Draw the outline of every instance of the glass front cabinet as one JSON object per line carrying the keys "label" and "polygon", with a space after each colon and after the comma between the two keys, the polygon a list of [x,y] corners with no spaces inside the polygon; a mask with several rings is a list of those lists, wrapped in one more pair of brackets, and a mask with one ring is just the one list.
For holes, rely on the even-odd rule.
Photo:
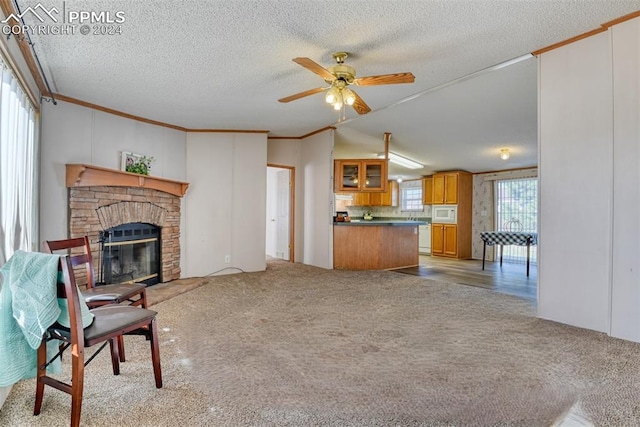
{"label": "glass front cabinet", "polygon": [[343,160],[335,160],[334,183],[334,188],[336,192],[383,192],[387,190],[387,160],[381,159],[345,159]]}

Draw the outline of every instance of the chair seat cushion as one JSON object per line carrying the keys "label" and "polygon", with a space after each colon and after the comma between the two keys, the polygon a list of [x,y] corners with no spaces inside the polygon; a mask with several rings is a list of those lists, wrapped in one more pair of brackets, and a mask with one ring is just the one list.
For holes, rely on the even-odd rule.
{"label": "chair seat cushion", "polygon": [[[111,305],[107,305],[90,310],[94,317],[93,323],[88,327],[84,329],[85,346],[88,347],[96,343],[103,342],[107,336],[114,334],[123,334],[136,329],[150,322],[158,314],[155,311],[131,306]],[[69,337],[69,329],[56,324],[53,328],[62,336]]]}
{"label": "chair seat cushion", "polygon": [[109,301],[116,303],[122,302],[142,292],[146,286],[141,284],[126,283],[124,284],[114,284],[95,286],[92,288],[82,290],[82,296],[88,304]]}

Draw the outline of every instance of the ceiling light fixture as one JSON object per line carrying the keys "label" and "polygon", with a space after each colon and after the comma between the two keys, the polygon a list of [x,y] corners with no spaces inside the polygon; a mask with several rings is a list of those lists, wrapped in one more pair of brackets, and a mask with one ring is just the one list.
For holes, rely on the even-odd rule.
{"label": "ceiling light fixture", "polygon": [[[392,152],[389,152],[388,155],[391,162],[409,169],[417,169],[424,168],[424,165],[408,158],[404,157]],[[383,159],[385,158],[385,153],[379,153],[376,157]]]}
{"label": "ceiling light fixture", "polygon": [[510,158],[510,153],[508,148],[504,148],[500,150],[500,157],[502,160],[506,160]]}
{"label": "ceiling light fixture", "polygon": [[338,88],[334,86],[328,90],[328,91],[325,97],[325,101],[330,104],[335,104],[333,103],[337,102],[339,95],[340,97],[340,92]]}
{"label": "ceiling light fixture", "polygon": [[347,82],[341,79],[336,79],[332,84],[330,89],[326,92],[325,101],[338,111],[342,109],[344,105],[352,106],[356,100],[356,96],[354,92],[347,87]]}
{"label": "ceiling light fixture", "polygon": [[352,106],[355,102],[356,98],[354,92],[348,88],[345,88],[342,93],[344,102],[347,105]]}

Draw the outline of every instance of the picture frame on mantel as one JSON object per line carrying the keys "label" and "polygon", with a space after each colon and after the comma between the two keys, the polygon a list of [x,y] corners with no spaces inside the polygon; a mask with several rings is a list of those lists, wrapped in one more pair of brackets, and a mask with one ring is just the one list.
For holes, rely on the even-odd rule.
{"label": "picture frame on mantel", "polygon": [[120,169],[123,171],[127,171],[127,165],[132,165],[138,162],[144,157],[143,155],[125,151],[122,151],[121,156],[121,165]]}

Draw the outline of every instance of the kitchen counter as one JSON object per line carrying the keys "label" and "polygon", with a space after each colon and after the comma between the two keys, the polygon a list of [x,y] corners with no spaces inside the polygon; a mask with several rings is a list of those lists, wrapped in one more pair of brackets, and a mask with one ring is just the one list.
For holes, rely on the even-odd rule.
{"label": "kitchen counter", "polygon": [[425,221],[407,220],[352,220],[349,222],[334,222],[334,225],[339,226],[345,226],[352,225],[357,226],[361,225],[368,226],[379,226],[383,225],[388,226],[415,226],[429,224]]}
{"label": "kitchen counter", "polygon": [[377,270],[394,269],[415,266],[419,265],[418,242],[418,226],[427,223],[423,221],[403,220],[387,220],[355,221],[349,222],[335,222],[333,227],[334,243],[334,269],[363,270]]}

